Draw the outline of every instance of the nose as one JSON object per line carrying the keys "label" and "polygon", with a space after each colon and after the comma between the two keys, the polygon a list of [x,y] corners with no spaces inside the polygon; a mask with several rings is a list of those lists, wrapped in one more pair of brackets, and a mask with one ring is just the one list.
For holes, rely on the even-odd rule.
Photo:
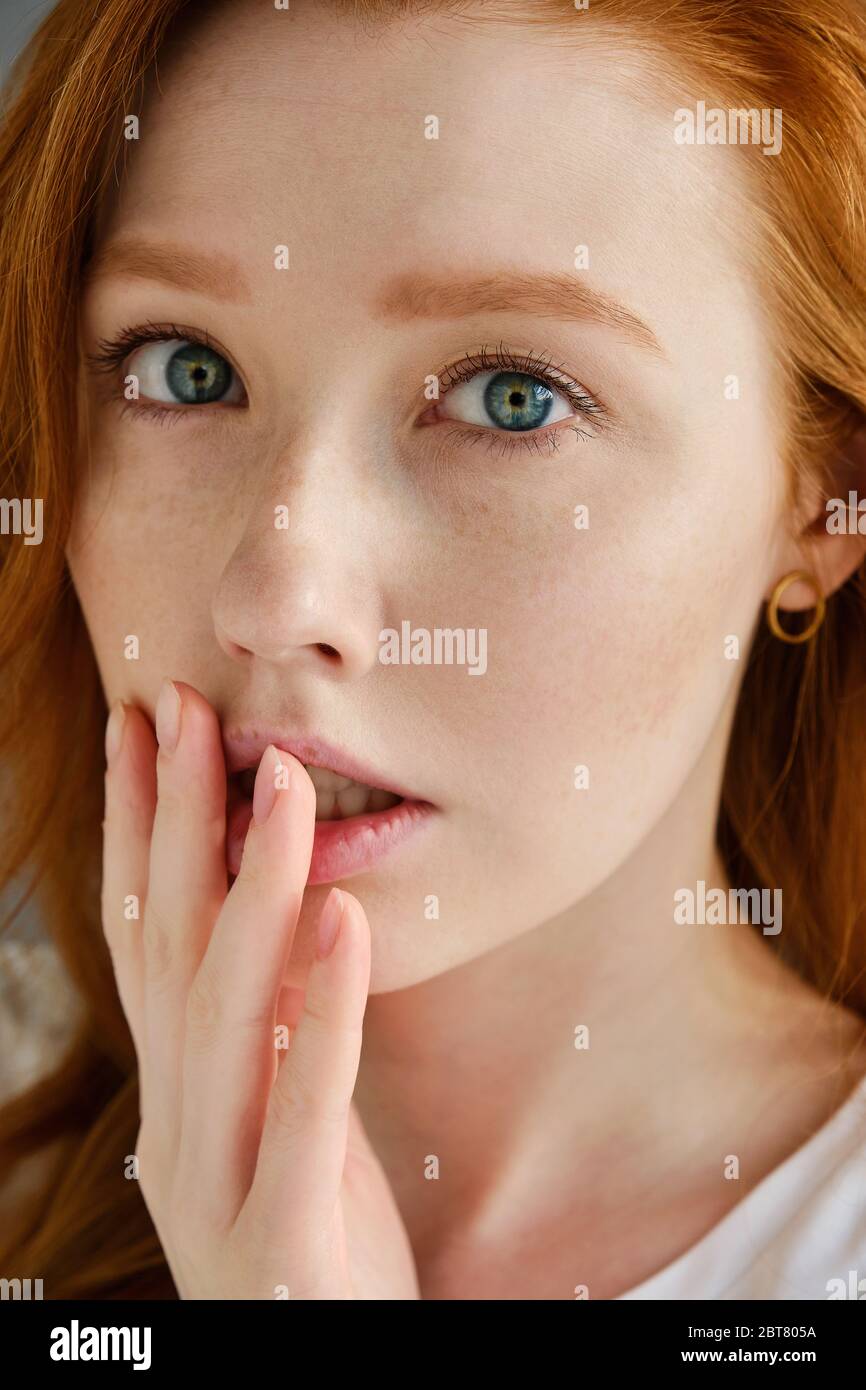
{"label": "nose", "polygon": [[383,625],[379,584],[376,568],[376,530],[367,495],[362,509],[348,470],[308,451],[307,457],[271,477],[249,508],[244,530],[221,575],[212,603],[214,630],[220,646],[235,662],[263,664],[341,680],[357,679],[378,662],[378,635]]}

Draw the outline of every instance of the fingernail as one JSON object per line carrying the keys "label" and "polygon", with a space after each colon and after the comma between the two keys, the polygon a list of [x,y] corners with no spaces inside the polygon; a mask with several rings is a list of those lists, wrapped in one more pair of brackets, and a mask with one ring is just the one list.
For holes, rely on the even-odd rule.
{"label": "fingernail", "polygon": [[181,714],[181,701],[179,693],[171,680],[165,680],[161,686],[155,712],[155,724],[158,743],[161,751],[168,754],[175,750],[179,738]]}
{"label": "fingernail", "polygon": [[341,925],[344,907],[343,895],[339,889],[333,888],[325,902],[317,930],[317,946],[316,951],[318,959],[323,959],[329,956],[333,949],[337,939]]}
{"label": "fingernail", "polygon": [[253,797],[253,818],[257,826],[264,824],[270,815],[276,802],[277,789],[287,789],[290,775],[288,766],[281,762],[278,751],[273,745],[269,745],[262,756],[256,776]]}
{"label": "fingernail", "polygon": [[122,701],[118,700],[112,705],[106,725],[105,734],[105,752],[107,764],[111,765],[117,757],[121,749],[125,722],[125,707]]}

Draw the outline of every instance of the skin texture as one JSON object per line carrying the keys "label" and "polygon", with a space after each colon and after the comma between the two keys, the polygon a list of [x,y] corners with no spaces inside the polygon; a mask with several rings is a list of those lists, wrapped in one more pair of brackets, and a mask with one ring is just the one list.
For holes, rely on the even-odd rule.
{"label": "skin texture", "polygon": [[[642,57],[621,65],[587,33],[583,47],[491,22],[471,29],[441,18],[368,33],[303,0],[288,15],[251,3],[220,8],[166,52],[129,152],[127,177],[102,221],[101,247],[132,238],[183,246],[203,269],[231,256],[230,299],[117,273],[94,276],[83,297],[83,349],[147,319],[210,333],[239,369],[248,401],[145,418],[107,397],[107,378],[82,371],[86,434],[69,560],[109,700],[124,699],[151,717],[163,677],[185,682],[228,732],[249,725],[328,739],[437,806],[422,833],[349,885],[372,929],[372,971],[355,1099],[408,1229],[424,1297],[570,1297],[579,1283],[599,1298],[623,1292],[684,1250],[834,1109],[866,1061],[836,1075],[854,1040],[855,1020],[793,979],[749,926],[684,927],[673,922],[673,892],[700,879],[727,887],[712,843],[723,758],[742,668],[762,600],[788,569],[813,568],[828,594],[858,562],[858,538],[802,540],[809,516],[791,515],[781,457],[781,413],[769,325],[735,231],[749,204],[737,150],[674,146],[671,101]],[[431,420],[425,381],[486,345],[545,356],[606,406],[604,419],[566,420],[525,453],[504,433],[444,417]],[[618,300],[653,329],[659,352],[631,340],[622,327],[514,309],[409,320],[393,312],[395,277],[474,278],[499,271],[566,276]],[[401,625],[488,629],[488,670],[379,664],[378,633]],[[177,862],[163,888],[167,939],[200,932],[199,961],[224,887],[204,910]],[[303,990],[326,887],[307,890],[283,984]],[[727,1153],[744,1155],[745,1184],[721,1181]],[[577,1026],[590,1027],[590,1053],[574,1049]],[[142,798],[146,757],[125,795]],[[795,586],[785,603],[809,606],[809,587]],[[426,1156],[438,1156],[440,1180],[424,1180]],[[124,658],[126,635],[139,637],[140,659]],[[574,789],[575,765],[589,768],[589,789]],[[430,113],[441,121],[438,141],[423,138]],[[289,269],[274,268],[276,246],[289,246]],[[589,529],[574,528],[576,505],[589,508]],[[577,245],[589,247],[589,268],[574,269]],[[424,916],[429,894],[439,896],[439,919]],[[725,398],[731,373],[741,381],[739,400]],[[273,527],[279,505],[288,507],[288,530]]]}

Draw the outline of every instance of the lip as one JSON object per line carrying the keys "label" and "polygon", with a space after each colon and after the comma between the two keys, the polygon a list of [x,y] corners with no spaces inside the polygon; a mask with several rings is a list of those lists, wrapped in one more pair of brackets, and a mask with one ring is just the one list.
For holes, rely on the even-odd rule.
{"label": "lip", "polygon": [[[308,882],[310,886],[334,882],[369,870],[429,821],[436,808],[385,774],[317,738],[288,736],[277,730],[224,733],[226,765],[229,776],[258,765],[264,750],[271,744],[305,763],[331,770],[337,774],[401,797],[401,803],[384,811],[370,812],[340,820],[316,821]],[[252,804],[235,783],[230,785],[227,817],[226,854],[228,872],[238,875],[244,843],[252,816]]]}
{"label": "lip", "polygon": [[408,788],[397,784],[369,764],[365,764],[351,755],[321,740],[309,737],[296,738],[274,730],[256,731],[247,733],[226,733],[223,738],[227,770],[230,775],[257,766],[266,748],[271,744],[293,756],[303,763],[329,769],[337,774],[372,787],[377,787],[407,800],[422,802]]}

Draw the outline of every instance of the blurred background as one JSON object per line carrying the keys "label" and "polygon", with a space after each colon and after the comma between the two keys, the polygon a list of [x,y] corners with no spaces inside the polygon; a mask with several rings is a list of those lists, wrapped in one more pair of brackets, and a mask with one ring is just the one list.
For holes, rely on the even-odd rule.
{"label": "blurred background", "polygon": [[43,17],[53,8],[54,0],[0,0],[0,88],[4,84],[11,64]]}
{"label": "blurred background", "polygon": [[[51,942],[43,932],[32,900],[17,913],[11,926],[0,935],[0,1102],[31,1083],[47,1067],[54,1064],[71,1028],[77,1001]],[[0,107],[10,67],[46,14],[53,8],[56,0],[0,0]],[[0,899],[0,916],[4,919],[21,897],[25,884],[20,884]],[[0,816],[9,814],[8,801],[3,799]]]}

